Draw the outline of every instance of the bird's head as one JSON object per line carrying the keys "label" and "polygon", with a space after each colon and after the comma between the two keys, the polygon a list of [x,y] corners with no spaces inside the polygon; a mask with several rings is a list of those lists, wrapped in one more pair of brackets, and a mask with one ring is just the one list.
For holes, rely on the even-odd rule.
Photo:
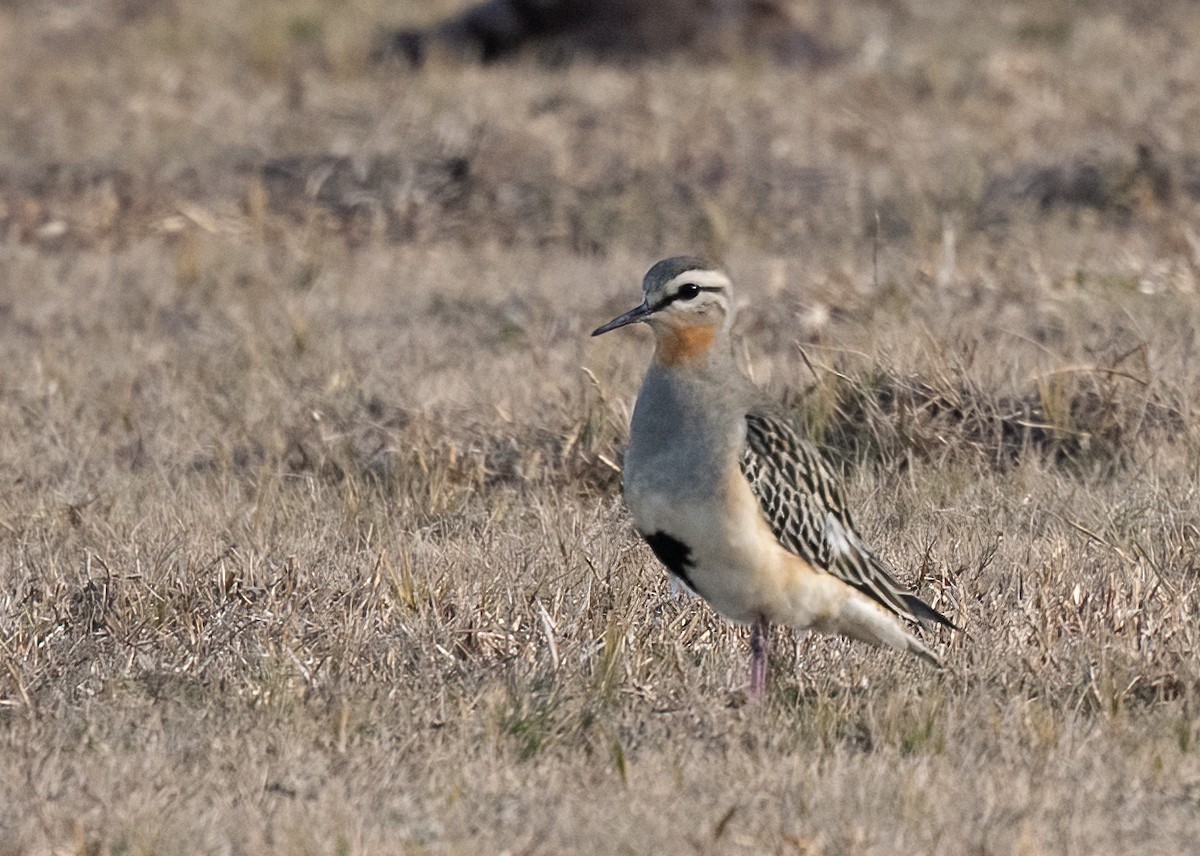
{"label": "bird's head", "polygon": [[593,337],[630,324],[641,322],[647,323],[655,330],[660,360],[666,362],[682,361],[706,353],[719,332],[727,328],[731,313],[731,282],[725,273],[702,259],[691,257],[673,257],[658,262],[649,269],[643,280],[644,299],[642,303],[592,332]]}

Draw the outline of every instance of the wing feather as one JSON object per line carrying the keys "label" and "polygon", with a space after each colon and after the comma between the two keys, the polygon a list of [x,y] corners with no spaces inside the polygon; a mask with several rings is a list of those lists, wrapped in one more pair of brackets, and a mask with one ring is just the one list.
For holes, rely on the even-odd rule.
{"label": "wing feather", "polygon": [[747,443],[741,458],[741,467],[770,526],[781,544],[819,569],[825,570],[872,598],[895,614],[922,622],[931,620],[954,628],[951,621],[900,585],[888,565],[861,540],[837,479],[819,452],[784,422],[762,413],[747,413]]}

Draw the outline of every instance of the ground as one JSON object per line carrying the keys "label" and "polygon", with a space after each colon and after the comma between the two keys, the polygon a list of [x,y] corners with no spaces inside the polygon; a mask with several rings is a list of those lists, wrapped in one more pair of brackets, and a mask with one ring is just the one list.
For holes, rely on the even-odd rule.
{"label": "ground", "polygon": [[[557,59],[525,54],[490,66],[434,55],[419,69],[368,59],[383,28],[426,25],[458,4],[100,0],[0,5],[0,639],[0,854],[303,853],[1180,853],[1200,849],[1200,527],[1197,336],[1200,314],[1200,20],[1190,3],[893,1],[792,3],[795,22],[822,47],[819,60],[790,63],[759,54]],[[863,530],[922,595],[963,629],[922,634],[947,664],[942,673],[893,653],[777,629],[770,698],[761,710],[744,704],[748,632],[673,591],[621,506],[618,474],[627,421],[650,344],[640,328],[590,340],[588,331],[636,302],[641,273],[659,257],[709,253],[736,279],[745,368],[842,469]]]}

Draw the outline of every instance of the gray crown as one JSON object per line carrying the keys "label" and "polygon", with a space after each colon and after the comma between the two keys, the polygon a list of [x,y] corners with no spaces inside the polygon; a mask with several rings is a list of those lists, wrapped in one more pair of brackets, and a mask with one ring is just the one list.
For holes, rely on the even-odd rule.
{"label": "gray crown", "polygon": [[681,274],[693,270],[714,270],[713,266],[703,258],[687,256],[678,256],[659,261],[652,266],[645,275],[643,282],[643,293],[650,293],[661,288]]}

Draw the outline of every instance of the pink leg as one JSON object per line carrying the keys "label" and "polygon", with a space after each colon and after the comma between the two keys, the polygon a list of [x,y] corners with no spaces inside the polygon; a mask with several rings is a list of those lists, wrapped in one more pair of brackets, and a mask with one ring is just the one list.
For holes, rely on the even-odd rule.
{"label": "pink leg", "polygon": [[749,699],[752,703],[759,704],[764,700],[766,691],[769,638],[769,623],[760,616],[752,625]]}

